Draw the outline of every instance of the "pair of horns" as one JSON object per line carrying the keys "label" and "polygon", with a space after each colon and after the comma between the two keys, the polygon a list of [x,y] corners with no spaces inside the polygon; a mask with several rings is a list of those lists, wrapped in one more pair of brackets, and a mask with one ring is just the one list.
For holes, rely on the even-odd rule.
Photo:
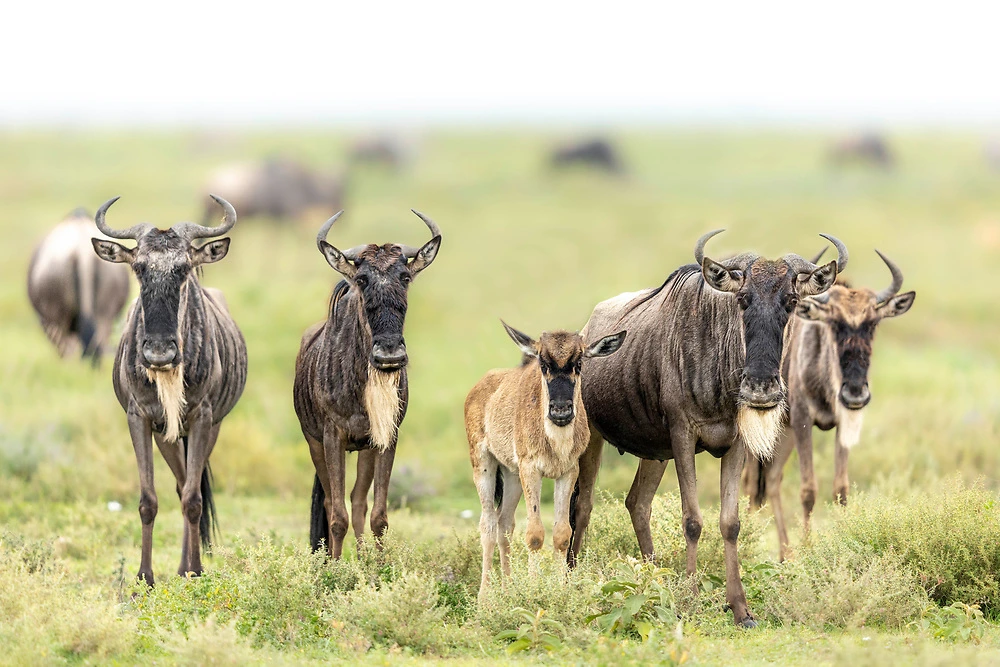
{"label": "pair of horns", "polygon": [[[322,252],[322,245],[333,225],[343,213],[343,209],[325,222],[317,234],[317,245]],[[432,220],[414,209],[410,210],[423,221],[430,231],[433,239],[441,236],[441,232],[437,224]],[[350,261],[356,261],[358,255],[370,245],[368,244],[363,244],[342,252],[345,258]],[[409,259],[415,258],[419,252],[421,248],[412,246],[400,244],[403,256]]]}
{"label": "pair of horns", "polygon": [[[227,201],[215,195],[208,195],[224,209],[224,220],[221,225],[214,227],[208,227],[191,222],[180,222],[172,226],[171,230],[190,241],[199,238],[207,238],[219,236],[229,231],[237,223],[237,214],[233,206]],[[149,223],[139,223],[129,228],[122,230],[113,229],[107,225],[105,219],[107,211],[120,197],[114,197],[103,204],[98,210],[95,216],[95,222],[99,230],[108,237],[118,239],[130,239],[137,240],[155,227]]]}
{"label": "pair of horns", "polygon": [[[792,252],[783,258],[796,273],[810,273],[818,268],[817,263],[819,255],[812,262]],[[845,245],[838,238],[825,234],[819,235],[831,242],[837,249],[838,253],[837,267],[839,273],[845,270],[848,262],[849,254]],[[721,263],[728,268],[745,270],[747,266],[760,256],[753,253],[743,253]],[[697,241],[694,252],[697,263],[702,266],[705,259],[704,248],[708,240],[724,231],[724,229],[717,229],[702,235]]]}
{"label": "pair of horns", "polygon": [[[875,251],[886,265],[890,271],[892,279],[890,285],[876,294],[876,302],[881,304],[886,302],[897,294],[902,287],[904,278],[903,274],[897,265],[880,251],[876,248]],[[827,248],[823,248],[815,257],[812,261],[817,264]],[[828,300],[829,296],[827,293],[826,297]]]}

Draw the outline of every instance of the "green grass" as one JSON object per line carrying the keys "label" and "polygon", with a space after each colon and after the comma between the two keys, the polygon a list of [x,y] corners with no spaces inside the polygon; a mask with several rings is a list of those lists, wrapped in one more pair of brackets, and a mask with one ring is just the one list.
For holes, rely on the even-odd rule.
{"label": "green grass", "polygon": [[[389,513],[392,529],[418,544],[476,545],[474,520],[460,519],[462,509],[478,513],[461,416],[465,393],[487,369],[517,363],[518,353],[499,325],[500,317],[526,332],[582,327],[595,303],[620,292],[659,284],[678,265],[691,261],[694,240],[706,229],[728,228],[708,249],[715,256],[751,248],[772,257],[791,250],[809,256],[823,246],[819,231],[837,235],[851,248],[850,280],[880,289],[889,278],[873,247],[896,259],[918,297],[910,313],[879,328],[871,376],[873,397],[861,443],[851,454],[851,482],[892,511],[908,511],[909,493],[929,494],[953,477],[983,480],[984,492],[994,498],[1000,483],[1000,344],[993,275],[1000,252],[1000,178],[981,161],[979,138],[971,134],[917,134],[894,137],[901,164],[893,173],[824,167],[821,158],[827,137],[817,133],[646,131],[620,135],[633,174],[624,182],[578,171],[555,176],[543,168],[543,152],[557,137],[530,131],[429,132],[414,167],[396,176],[369,169],[353,174],[345,214],[329,240],[342,247],[369,241],[423,243],[427,231],[408,208],[417,208],[437,220],[445,237],[437,261],[411,287],[406,334],[411,363],[410,410],[401,430],[394,496],[405,496],[408,509]],[[125,421],[110,387],[110,359],[98,373],[75,361],[60,361],[44,337],[26,299],[24,279],[32,247],[48,228],[79,204],[93,210],[112,195],[123,195],[108,217],[120,227],[145,219],[163,226],[201,216],[200,185],[215,165],[281,152],[336,170],[349,136],[322,132],[129,134],[65,131],[0,134],[0,414],[0,524],[15,537],[52,548],[54,571],[29,576],[39,601],[20,617],[32,620],[52,605],[53,628],[22,640],[18,649],[48,651],[47,660],[140,662],[173,654],[197,663],[221,645],[244,661],[319,661],[328,653],[315,642],[254,643],[253,637],[216,619],[181,631],[175,623],[190,610],[165,611],[151,632],[135,608],[117,598],[138,567],[137,473]],[[325,315],[327,296],[337,277],[314,248],[314,232],[330,212],[318,211],[299,221],[240,220],[228,258],[205,270],[205,284],[222,288],[248,342],[250,369],[246,393],[224,424],[214,458],[223,548],[251,547],[266,538],[280,549],[300,549],[307,539],[311,463],[290,403],[293,363],[302,330]],[[878,658],[923,663],[1000,659],[1000,634],[992,627],[979,647],[942,643],[916,631],[771,621],[752,634],[729,628],[726,615],[716,609],[685,636],[683,647],[694,662],[876,663]],[[194,587],[171,577],[179,557],[181,518],[168,469],[157,460],[159,507],[153,565],[164,591]],[[470,662],[509,659],[478,621],[445,618],[430,654]],[[593,630],[578,627],[559,661],[616,662],[622,656],[641,661],[649,647],[597,640]],[[413,648],[371,643],[376,629],[352,626],[356,644],[327,647],[331,656],[346,660],[418,660]],[[608,451],[599,485],[617,494],[628,488],[636,460]],[[822,498],[832,493],[832,440],[817,433],[816,464]],[[706,507],[718,501],[718,461],[699,460],[700,495]],[[829,507],[821,507],[815,520],[818,533],[853,535]],[[798,471],[792,461],[785,482],[785,512],[798,517]],[[776,555],[776,537],[766,530],[754,562],[766,563]],[[784,601],[808,610],[801,585]],[[71,626],[76,611],[96,620],[89,629]],[[456,623],[471,637],[464,645],[445,631]],[[383,604],[359,597],[344,603],[371,610]],[[232,562],[222,555],[206,562],[210,574]],[[108,642],[116,623],[128,629],[122,642]],[[430,575],[416,569],[413,596]],[[676,490],[673,472],[667,472],[661,490]],[[800,542],[796,519],[792,519],[792,546]],[[121,513],[106,510],[109,500],[125,505]],[[461,597],[468,586],[461,582],[449,593]]]}

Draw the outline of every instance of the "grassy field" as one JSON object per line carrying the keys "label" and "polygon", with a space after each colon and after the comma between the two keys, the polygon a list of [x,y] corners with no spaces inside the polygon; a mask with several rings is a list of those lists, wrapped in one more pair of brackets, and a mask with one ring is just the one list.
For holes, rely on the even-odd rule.
{"label": "grassy field", "polygon": [[[109,359],[98,372],[74,360],[60,361],[43,335],[25,296],[26,267],[35,242],[69,210],[122,195],[108,222],[121,228],[143,219],[163,226],[201,216],[201,182],[218,165],[282,152],[331,171],[340,167],[348,135],[324,132],[127,134],[74,131],[0,134],[0,472],[0,603],[0,662],[202,662],[416,661],[433,657],[457,661],[642,662],[841,664],[1000,662],[996,549],[1000,479],[1000,320],[992,277],[1000,256],[1000,175],[987,170],[977,135],[924,133],[891,137],[900,157],[897,170],[830,169],[821,160],[828,137],[819,133],[649,130],[619,134],[631,175],[621,181],[586,172],[549,173],[542,157],[557,135],[530,131],[427,132],[414,165],[396,175],[373,168],[352,172],[345,215],[329,238],[339,248],[366,242],[423,243],[428,233],[409,207],[431,215],[443,229],[442,251],[411,289],[406,335],[411,364],[409,412],[400,434],[387,555],[357,557],[351,541],[346,564],[327,566],[306,554],[312,466],[291,405],[293,363],[302,330],[325,315],[327,296],[337,277],[314,248],[315,230],[331,212],[317,211],[298,221],[240,220],[227,259],[205,270],[204,284],[223,288],[248,344],[250,369],[246,392],[224,424],[213,459],[223,544],[198,583],[171,577],[179,557],[181,516],[168,469],[156,461],[160,506],[153,553],[158,588],[129,595],[139,560],[138,481],[124,416],[111,391]],[[874,247],[894,258],[919,296],[910,314],[883,324],[877,336],[865,433],[850,462],[855,508],[817,511],[818,543],[800,549],[793,564],[778,567],[768,508],[744,523],[744,565],[753,609],[765,622],[754,632],[736,631],[712,587],[722,563],[703,558],[697,597],[674,571],[636,575],[666,582],[685,623],[657,628],[649,642],[605,634],[583,618],[603,608],[598,584],[617,576],[607,563],[634,543],[620,500],[607,495],[599,508],[608,516],[588,564],[567,580],[545,561],[512,583],[538,594],[497,593],[483,610],[474,604],[478,573],[478,501],[471,481],[462,417],[464,394],[487,369],[515,364],[520,356],[499,325],[498,317],[527,332],[582,327],[595,303],[615,294],[659,284],[676,266],[690,261],[697,236],[717,226],[729,230],[709,246],[713,257],[750,248],[772,257],[791,250],[808,256],[823,246],[818,232],[834,233],[851,249],[849,280],[881,289],[890,278]],[[863,585],[865,572],[896,572],[900,595],[876,613],[845,593],[843,613],[831,614],[806,601],[807,575],[816,574],[812,593],[830,596]],[[513,606],[547,610],[563,648],[509,655],[495,633],[519,625]],[[952,603],[981,605],[987,621],[958,624],[984,631],[978,645],[951,633],[942,641],[920,623]],[[636,460],[608,452],[599,483],[610,495],[628,489]],[[672,471],[663,481],[662,541],[681,540]],[[943,594],[949,566],[982,567],[979,589]],[[816,437],[821,498],[832,494],[832,439],[825,433]],[[700,493],[705,508],[718,500],[718,461],[699,460]],[[785,508],[798,516],[798,466],[792,461],[786,475]],[[917,555],[943,544],[941,564]],[[704,543],[718,536],[707,511]],[[928,507],[951,507],[956,513],[930,517]],[[913,537],[892,532],[903,524],[914,526]],[[415,619],[406,631],[396,631],[399,618]],[[282,629],[267,628],[266,619],[284,619]],[[800,543],[797,521],[792,521],[792,546]],[[830,567],[811,570],[826,554]]]}

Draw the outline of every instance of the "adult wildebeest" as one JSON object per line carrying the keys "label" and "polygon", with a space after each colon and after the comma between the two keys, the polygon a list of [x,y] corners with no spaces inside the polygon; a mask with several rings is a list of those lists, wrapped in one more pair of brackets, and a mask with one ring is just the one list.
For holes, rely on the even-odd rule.
{"label": "adult wildebeest", "polygon": [[348,154],[348,159],[351,164],[373,164],[385,166],[393,170],[399,170],[406,161],[408,157],[406,148],[401,141],[391,136],[384,135],[356,141],[351,147]]}
{"label": "adult wildebeest", "polygon": [[841,165],[853,162],[861,164],[869,164],[886,169],[891,168],[894,164],[894,156],[885,138],[877,133],[866,133],[837,140],[830,148],[828,158],[832,165]]}
{"label": "adult wildebeest", "polygon": [[[233,165],[218,170],[209,179],[205,192],[216,192],[229,201],[242,217],[266,216],[278,219],[298,218],[311,208],[318,208],[339,210],[342,204],[346,176],[317,173],[297,162],[286,158],[272,158],[259,163],[249,163]],[[211,207],[207,207],[205,213],[206,222],[212,214]]]}
{"label": "adult wildebeest", "polygon": [[654,556],[649,524],[652,501],[668,460],[674,458],[680,490],[687,551],[687,573],[695,573],[697,545],[702,529],[695,474],[695,453],[704,450],[721,459],[721,502],[720,525],[725,547],[726,596],[737,624],[754,626],[740,578],[736,542],[740,527],[738,512],[739,481],[746,451],[758,458],[769,458],[784,415],[785,391],[779,372],[787,323],[800,298],[826,292],[848,261],[847,249],[834,237],[824,236],[838,247],[840,260],[819,267],[794,253],[772,262],[749,252],[719,263],[703,255],[704,244],[721,229],[701,236],[695,247],[696,264],[678,268],[659,288],[621,295],[597,305],[583,332],[589,344],[599,332],[625,327],[630,335],[617,355],[585,361],[582,378],[583,399],[592,429],[591,443],[581,459],[572,554],[578,553],[592,507],[592,494],[601,455],[602,437],[620,450],[640,457],[640,465],[626,502],[643,556]]}
{"label": "adult wildebeest", "polygon": [[104,216],[117,197],[104,203],[94,219],[101,232],[111,238],[136,240],[135,249],[96,237],[92,241],[97,255],[108,262],[130,264],[140,284],[140,295],[130,309],[115,361],[113,375],[114,392],[128,417],[128,425],[139,468],[140,490],[139,512],[142,523],[142,555],[138,577],[153,586],[154,580],[151,563],[153,525],[158,506],[153,476],[152,436],[174,475],[185,519],[184,538],[178,574],[202,572],[199,539],[206,548],[210,545],[215,512],[208,461],[217,439],[221,422],[243,393],[247,369],[247,353],[243,336],[230,315],[221,292],[199,285],[200,266],[221,260],[227,255],[231,239],[222,237],[197,248],[192,241],[222,236],[236,224],[237,214],[228,202],[212,195],[225,212],[224,223],[214,228],[183,221],[164,231],[146,222],[121,231],[107,227]]}
{"label": "adult wildebeest", "polygon": [[129,294],[128,268],[104,264],[94,256],[90,240],[93,235],[93,218],[81,207],[71,213],[44,238],[33,254],[28,271],[28,295],[46,334],[63,358],[74,352],[91,357],[97,366],[112,329],[113,321],[123,309]]}
{"label": "adult wildebeest", "polygon": [[560,146],[553,150],[550,159],[550,163],[553,168],[559,168],[574,165],[588,166],[600,169],[616,175],[623,175],[625,171],[624,162],[610,140],[603,138],[595,138],[590,140]]}
{"label": "adult wildebeest", "polygon": [[849,451],[859,441],[865,407],[871,399],[868,380],[874,334],[880,320],[907,313],[915,298],[915,292],[898,294],[903,282],[903,274],[893,262],[876,250],[889,269],[892,277],[891,285],[879,292],[837,284],[824,294],[801,300],[795,310],[796,317],[789,326],[788,350],[782,366],[782,374],[788,386],[788,422],[772,461],[747,461],[745,485],[755,509],[767,499],[771,504],[779,537],[780,557],[787,556],[788,542],[780,495],[783,469],[794,447],[798,452],[802,481],[801,492],[806,534],[818,490],[813,467],[812,427],[816,426],[823,430],[836,429],[834,499],[846,505],[849,485],[847,467]]}
{"label": "adult wildebeest", "polygon": [[352,514],[351,521],[360,545],[367,508],[367,494],[374,480],[374,504],[370,525],[377,539],[387,530],[387,495],[399,429],[408,405],[407,356],[403,333],[410,282],[435,259],[441,243],[441,231],[432,220],[413,210],[429,229],[433,238],[420,248],[397,244],[364,244],[342,252],[324,240],[342,211],[333,216],[320,228],[316,244],[330,266],[344,277],[333,290],[327,320],[308,328],[303,336],[295,367],[293,403],[316,470],[312,500],[310,540],[314,551],[325,541],[329,554],[339,559],[349,523],[345,503],[345,452],[358,450],[357,479],[351,495]]}
{"label": "adult wildebeest", "polygon": [[483,558],[480,598],[488,586],[494,548],[499,537],[501,564],[504,574],[510,575],[508,536],[514,528],[514,514],[523,489],[528,511],[527,544],[533,551],[541,548],[545,536],[539,512],[542,476],[555,480],[553,545],[557,555],[565,561],[571,537],[569,520],[570,500],[577,479],[579,458],[588,445],[590,432],[578,382],[583,359],[610,355],[618,350],[627,335],[624,331],[604,337],[586,348],[580,335],[566,331],[543,332],[537,341],[503,323],[506,331],[524,354],[520,368],[490,370],[471,390],[465,402],[465,424],[474,479],[482,505],[480,525]]}

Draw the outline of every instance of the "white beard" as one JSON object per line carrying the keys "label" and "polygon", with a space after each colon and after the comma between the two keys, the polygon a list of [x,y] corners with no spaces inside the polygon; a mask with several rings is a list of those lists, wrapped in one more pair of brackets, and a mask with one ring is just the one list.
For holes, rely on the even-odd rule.
{"label": "white beard", "polygon": [[181,414],[186,404],[183,376],[183,366],[179,365],[169,370],[158,370],[146,369],[147,377],[156,387],[158,399],[163,410],[165,422],[164,440],[168,442],[176,442],[180,436]]}
{"label": "white beard", "polygon": [[370,425],[370,439],[379,451],[383,452],[391,446],[396,440],[398,418],[401,407],[399,392],[400,371],[386,373],[369,366],[368,379],[364,391],[364,402]]}
{"label": "white beard", "polygon": [[549,441],[552,451],[561,459],[565,459],[572,450],[574,442],[575,426],[576,421],[575,419],[565,426],[558,426],[546,417],[544,419],[544,431]]}
{"label": "white beard", "polygon": [[837,442],[844,447],[849,449],[857,445],[860,439],[864,418],[864,410],[851,410],[844,407],[838,403],[837,410]]}
{"label": "white beard", "polygon": [[781,434],[787,405],[783,402],[768,410],[760,410],[743,405],[738,408],[737,422],[738,432],[746,447],[748,454],[761,461],[768,461],[772,458],[777,440]]}

